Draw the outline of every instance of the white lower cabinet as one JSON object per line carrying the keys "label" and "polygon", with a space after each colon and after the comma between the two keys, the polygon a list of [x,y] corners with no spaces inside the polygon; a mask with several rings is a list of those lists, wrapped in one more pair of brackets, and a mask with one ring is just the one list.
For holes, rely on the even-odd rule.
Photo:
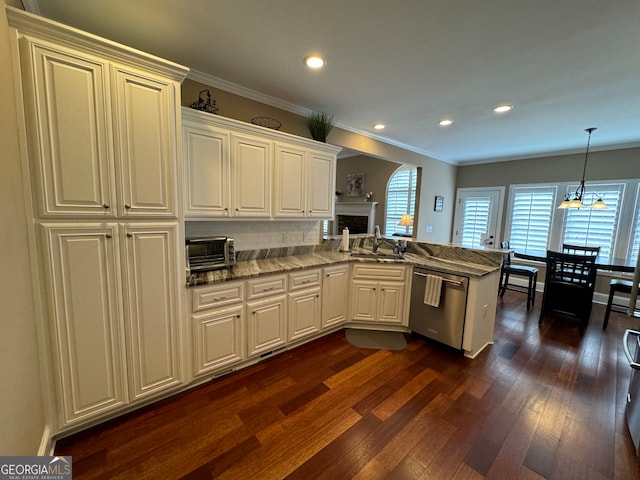
{"label": "white lower cabinet", "polygon": [[121,226],[122,276],[123,275],[128,374],[131,400],[142,399],[182,384],[178,324],[179,312],[176,279],[178,275],[175,260],[176,256],[177,224],[130,224]]}
{"label": "white lower cabinet", "polygon": [[282,275],[273,275],[247,281],[247,352],[249,357],[269,352],[286,345],[286,322],[287,318],[286,305],[286,277]]}
{"label": "white lower cabinet", "polygon": [[244,347],[244,305],[237,305],[232,307],[212,310],[211,312],[193,316],[194,353],[194,376],[214,372],[241,362],[245,358]]}
{"label": "white lower cabinet", "polygon": [[347,320],[348,308],[349,280],[349,265],[340,265],[332,267],[323,268],[322,297],[322,311],[321,328],[326,329],[344,324]]}
{"label": "white lower cabinet", "polygon": [[60,427],[78,424],[121,408],[131,401],[148,397],[181,384],[179,335],[177,331],[178,295],[174,280],[176,275],[176,237],[177,223],[147,224],[42,224],[43,250],[47,257],[46,266],[53,345],[54,374],[56,379]]}
{"label": "white lower cabinet", "polygon": [[322,273],[320,269],[313,269],[289,274],[288,313],[288,325],[287,340],[290,342],[298,340],[317,333],[321,330],[321,291]]}
{"label": "white lower cabinet", "polygon": [[193,372],[194,376],[217,372],[228,368],[246,359],[245,334],[244,282],[236,281],[213,286],[199,287],[192,291],[192,330]]}
{"label": "white lower cabinet", "polygon": [[393,324],[406,326],[408,322],[407,309],[407,290],[406,285],[407,267],[402,265],[364,264],[354,265],[350,298],[350,320],[354,322]]}

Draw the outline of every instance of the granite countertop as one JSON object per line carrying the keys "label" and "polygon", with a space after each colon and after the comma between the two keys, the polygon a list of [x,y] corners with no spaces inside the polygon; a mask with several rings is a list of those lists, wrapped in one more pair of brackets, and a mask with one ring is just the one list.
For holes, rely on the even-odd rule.
{"label": "granite countertop", "polygon": [[394,256],[392,248],[382,248],[378,249],[379,257],[374,257],[370,248],[358,246],[352,250],[355,255],[362,254],[366,256],[354,256],[349,252],[342,252],[338,250],[325,249],[297,252],[278,252],[283,254],[265,258],[245,259],[239,258],[237,262],[232,268],[201,273],[191,275],[187,280],[187,287],[213,284],[227,281],[247,279],[269,274],[286,273],[298,270],[317,268],[343,263],[396,263],[426,267],[444,273],[448,273],[472,277],[482,277],[499,269],[500,265],[490,265],[465,261],[456,258],[450,259],[436,257],[422,250],[415,248],[411,248],[402,256]]}

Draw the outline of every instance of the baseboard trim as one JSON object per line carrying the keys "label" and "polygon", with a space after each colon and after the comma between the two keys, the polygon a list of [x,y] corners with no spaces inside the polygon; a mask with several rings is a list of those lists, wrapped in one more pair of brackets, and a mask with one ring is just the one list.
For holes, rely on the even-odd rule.
{"label": "baseboard trim", "polygon": [[45,426],[41,439],[40,444],[38,451],[38,456],[50,456],[54,455],[55,449],[55,441],[53,438],[51,429],[49,426]]}

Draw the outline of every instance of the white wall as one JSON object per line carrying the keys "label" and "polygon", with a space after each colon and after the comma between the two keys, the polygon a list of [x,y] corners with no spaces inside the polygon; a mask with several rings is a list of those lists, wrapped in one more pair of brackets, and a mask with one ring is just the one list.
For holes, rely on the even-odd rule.
{"label": "white wall", "polygon": [[15,95],[12,72],[11,51],[5,8],[6,0],[0,0],[0,143],[2,150],[0,165],[0,255],[0,323],[1,327],[0,344],[0,455],[31,455],[37,453],[45,426],[42,397],[40,387],[40,373],[30,270],[25,207],[23,195]]}

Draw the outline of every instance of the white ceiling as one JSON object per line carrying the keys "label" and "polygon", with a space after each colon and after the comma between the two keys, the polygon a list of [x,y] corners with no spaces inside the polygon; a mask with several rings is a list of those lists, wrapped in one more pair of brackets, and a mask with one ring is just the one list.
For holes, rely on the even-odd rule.
{"label": "white ceiling", "polygon": [[[640,0],[354,0],[84,0],[24,0],[28,10],[167,59],[298,108],[335,114],[338,125],[449,163],[458,164],[585,151],[588,127],[599,127],[592,137],[592,150],[640,146]],[[305,55],[318,52],[326,57],[329,65],[320,72],[308,71],[301,61]],[[491,108],[500,103],[511,103],[516,107],[508,114],[496,115]],[[438,127],[438,120],[447,117],[455,121],[450,128]],[[372,129],[377,121],[388,125],[382,134]]]}

